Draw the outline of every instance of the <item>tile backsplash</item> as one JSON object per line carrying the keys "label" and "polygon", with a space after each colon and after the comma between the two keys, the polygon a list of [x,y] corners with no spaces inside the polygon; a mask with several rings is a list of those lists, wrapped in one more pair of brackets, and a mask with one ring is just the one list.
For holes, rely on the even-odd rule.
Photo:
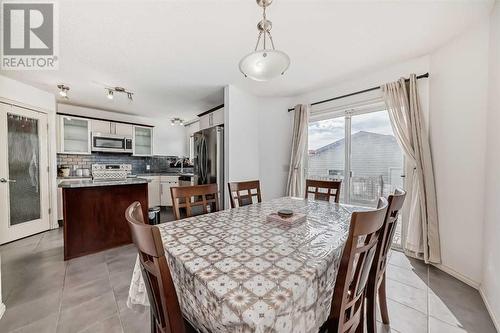
{"label": "tile backsplash", "polygon": [[[57,167],[69,167],[71,176],[75,176],[76,169],[91,169],[91,164],[132,164],[132,174],[146,173],[149,172],[153,173],[160,172],[176,172],[180,168],[171,168],[170,163],[176,160],[177,156],[162,156],[142,157],[116,153],[93,153],[90,155],[83,155],[61,154],[57,154]],[[150,166],[150,171],[145,167],[148,165]]]}

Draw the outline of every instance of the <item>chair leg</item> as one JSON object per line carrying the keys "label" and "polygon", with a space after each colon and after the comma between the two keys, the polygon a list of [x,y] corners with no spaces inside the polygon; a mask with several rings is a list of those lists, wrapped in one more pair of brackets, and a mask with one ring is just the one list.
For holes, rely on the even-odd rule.
{"label": "chair leg", "polygon": [[[371,333],[376,333],[377,331],[376,319],[377,303],[376,305],[377,292],[375,288],[374,287],[370,287],[367,291],[366,300],[366,315],[367,327],[367,331]],[[376,285],[376,282],[373,284]]]}
{"label": "chair leg", "polygon": [[386,274],[385,271],[378,291],[379,302],[382,321],[384,324],[388,325],[389,323],[389,317],[387,305],[386,292]]}

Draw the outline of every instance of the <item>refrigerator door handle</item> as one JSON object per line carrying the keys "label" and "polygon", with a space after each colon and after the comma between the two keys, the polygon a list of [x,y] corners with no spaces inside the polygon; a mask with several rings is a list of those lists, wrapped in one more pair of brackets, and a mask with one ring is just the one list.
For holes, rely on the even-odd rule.
{"label": "refrigerator door handle", "polygon": [[217,173],[216,177],[219,190],[220,202],[223,208],[225,207],[224,192],[224,176],[223,178],[224,172],[223,170],[224,166],[224,135],[223,128],[217,126],[216,133],[216,145],[217,143],[216,152],[216,165]]}

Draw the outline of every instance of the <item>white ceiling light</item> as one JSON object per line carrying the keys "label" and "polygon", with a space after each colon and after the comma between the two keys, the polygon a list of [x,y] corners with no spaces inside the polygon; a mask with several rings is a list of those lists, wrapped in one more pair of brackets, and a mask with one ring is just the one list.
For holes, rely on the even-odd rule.
{"label": "white ceiling light", "polygon": [[69,99],[68,98],[67,94],[70,89],[69,87],[64,85],[65,84],[61,84],[56,86],[59,88],[59,95],[64,98],[67,99]]}
{"label": "white ceiling light", "polygon": [[[267,81],[273,78],[284,74],[289,67],[290,63],[290,57],[285,53],[275,49],[274,43],[270,31],[272,27],[272,22],[266,19],[266,9],[272,2],[272,0],[256,0],[258,5],[263,8],[263,19],[256,25],[259,33],[255,50],[241,59],[239,66],[240,70],[245,76],[257,81]],[[267,39],[268,37],[271,44],[271,49],[267,48]],[[258,50],[258,49],[262,39],[262,49]]]}

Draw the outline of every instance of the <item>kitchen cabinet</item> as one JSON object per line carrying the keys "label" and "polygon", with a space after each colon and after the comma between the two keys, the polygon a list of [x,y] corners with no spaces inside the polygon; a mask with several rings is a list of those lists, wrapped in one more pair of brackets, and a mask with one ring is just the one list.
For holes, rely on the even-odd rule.
{"label": "kitchen cabinet", "polygon": [[134,126],[129,124],[119,123],[110,121],[98,120],[92,120],[92,131],[96,133],[108,134],[133,137],[133,132]]}
{"label": "kitchen cabinet", "polygon": [[114,134],[118,135],[122,135],[128,137],[133,137],[134,127],[133,125],[120,123],[113,123],[114,125]]}
{"label": "kitchen cabinet", "polygon": [[149,127],[139,126],[134,126],[134,150],[133,155],[138,156],[152,156],[153,152],[153,128]]}
{"label": "kitchen cabinet", "polygon": [[216,126],[224,124],[224,108],[222,108],[212,112],[212,126]]}
{"label": "kitchen cabinet", "polygon": [[161,176],[160,179],[160,185],[161,189],[160,194],[160,198],[161,206],[172,206],[172,200],[171,196],[170,187],[174,187],[179,186],[179,177],[177,176]]}
{"label": "kitchen cabinet", "polygon": [[111,123],[110,121],[96,120],[92,120],[92,130],[94,133],[111,134]]}
{"label": "kitchen cabinet", "polygon": [[224,108],[221,108],[217,110],[207,114],[200,117],[199,122],[199,129],[201,130],[212,127],[216,126],[221,125],[224,123]]}
{"label": "kitchen cabinet", "polygon": [[[63,220],[63,203],[62,188],[58,187],[57,192],[57,219],[58,221]],[[82,177],[83,178],[58,179],[57,180],[57,185],[63,181],[73,181],[77,182],[81,180],[88,179],[90,178],[86,178]]]}
{"label": "kitchen cabinet", "polygon": [[59,115],[58,118],[58,128],[57,132],[58,150],[59,153],[70,154],[91,154],[91,122],[87,119],[78,117]]}
{"label": "kitchen cabinet", "polygon": [[160,177],[158,176],[142,176],[139,178],[144,178],[149,180],[148,187],[148,198],[149,208],[155,207],[156,206],[160,206]]}

